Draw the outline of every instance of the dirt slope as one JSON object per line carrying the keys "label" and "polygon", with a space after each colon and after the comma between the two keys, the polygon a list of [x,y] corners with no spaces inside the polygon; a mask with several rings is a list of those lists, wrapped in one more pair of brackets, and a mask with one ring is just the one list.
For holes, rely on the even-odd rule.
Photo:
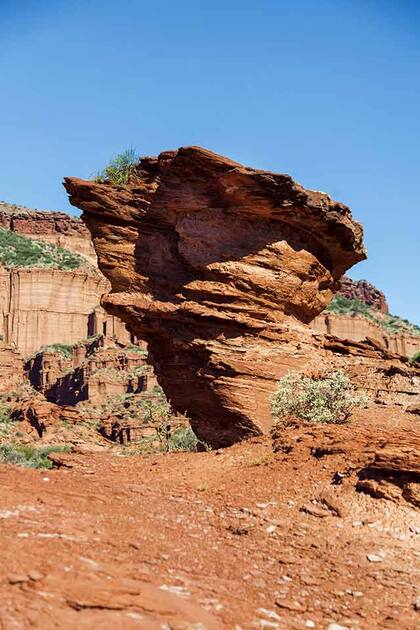
{"label": "dirt slope", "polygon": [[[222,451],[130,457],[107,453],[62,454],[66,466],[47,472],[0,466],[0,553],[0,630],[70,628],[192,630],[274,628],[285,629],[326,628],[335,623],[350,629],[413,629],[418,627],[420,613],[414,610],[420,551],[418,513],[409,505],[373,498],[346,487],[330,485],[338,461],[333,458],[299,458],[299,454],[273,454],[269,438],[258,438]],[[396,409],[375,409],[357,417],[354,425],[412,429],[417,422]],[[310,502],[328,493],[341,516]],[[304,505],[316,514],[300,511]]]}

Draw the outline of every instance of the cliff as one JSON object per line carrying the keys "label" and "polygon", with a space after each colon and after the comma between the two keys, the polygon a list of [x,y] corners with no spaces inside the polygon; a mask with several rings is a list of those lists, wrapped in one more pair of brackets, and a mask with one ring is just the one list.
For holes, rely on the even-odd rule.
{"label": "cliff", "polygon": [[330,334],[345,340],[356,341],[363,341],[367,339],[373,339],[385,349],[393,353],[408,357],[412,357],[416,352],[420,351],[420,336],[406,333],[392,334],[387,333],[382,327],[373,321],[362,316],[341,315],[328,312],[324,312],[315,318],[311,323],[311,327],[318,332]]}
{"label": "cliff", "polygon": [[10,393],[23,378],[23,360],[21,354],[14,348],[0,341],[0,393]]}
{"label": "cliff", "polygon": [[163,153],[159,157],[142,159],[126,188],[72,178],[64,180],[71,203],[84,211],[82,217],[91,232],[101,270],[111,282],[112,292],[101,301],[109,312],[123,319],[131,332],[147,341],[151,360],[160,383],[177,411],[187,411],[194,430],[201,439],[214,446],[230,444],[244,436],[268,430],[272,423],[269,407],[269,397],[279,377],[289,369],[319,364],[321,354],[326,358],[329,353],[305,326],[329,304],[344,272],[352,265],[365,258],[362,228],[352,217],[349,209],[322,193],[305,190],[288,176],[252,169],[198,147],[190,147]]}
{"label": "cliff", "polygon": [[108,334],[115,333],[121,341],[128,342],[129,336],[123,325],[104,313],[98,305],[102,294],[108,290],[109,286],[105,278],[99,275],[92,275],[84,271],[63,271],[52,269],[16,269],[6,270],[0,266],[0,333],[7,344],[13,344],[25,356],[36,351],[42,346],[58,342],[65,344],[72,344],[88,336],[104,332]]}
{"label": "cliff", "polygon": [[21,206],[0,201],[0,226],[7,229],[29,237],[51,243],[81,255],[88,259],[92,264],[96,264],[96,258],[89,232],[81,220],[62,212],[57,212],[34,210]]}

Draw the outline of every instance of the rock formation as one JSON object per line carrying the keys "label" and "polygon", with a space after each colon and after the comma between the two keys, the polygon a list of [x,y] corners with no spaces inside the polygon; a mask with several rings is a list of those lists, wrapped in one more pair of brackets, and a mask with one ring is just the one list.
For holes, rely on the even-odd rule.
{"label": "rock formation", "polygon": [[364,280],[355,281],[345,275],[341,281],[341,285],[338,294],[342,295],[347,298],[353,300],[359,300],[368,305],[374,309],[387,314],[389,311],[386,299],[385,294],[369,282]]}
{"label": "rock formation", "polygon": [[100,296],[108,290],[109,285],[101,275],[93,275],[83,270],[67,271],[25,268],[6,270],[0,266],[0,333],[6,343],[14,345],[25,356],[36,351],[42,346],[54,343],[72,344],[88,336],[104,332],[110,335],[114,334],[122,341],[129,342],[129,336],[123,324],[114,318],[105,315],[99,305]]}
{"label": "rock formation", "polygon": [[332,477],[333,484],[349,484],[358,491],[364,492],[376,498],[385,498],[401,504],[408,502],[420,508],[420,432],[413,426],[408,430],[407,426],[383,427],[364,426],[360,423],[345,425],[313,425],[296,422],[294,426],[290,426],[286,429],[280,424],[273,429],[273,450],[277,453],[282,454],[285,459],[306,460],[314,459],[319,461],[323,468],[331,467],[335,473]]}
{"label": "rock formation", "polygon": [[19,352],[16,348],[7,345],[0,341],[0,393],[7,393],[14,389],[17,384],[23,379],[23,359]]}
{"label": "rock formation", "polygon": [[268,430],[272,424],[268,398],[279,377],[289,369],[318,363],[322,345],[303,324],[307,324],[328,305],[343,273],[365,257],[362,228],[351,216],[349,209],[323,193],[305,190],[288,176],[252,169],[198,147],[187,147],[141,160],[127,188],[114,187],[110,184],[67,178],[65,184],[71,203],[83,210],[83,219],[91,232],[100,268],[111,283],[112,292],[103,299],[103,304],[109,312],[123,319],[132,333],[148,342],[150,356],[160,383],[175,409],[187,412],[198,437],[214,446],[231,444],[244,436]]}
{"label": "rock formation", "polygon": [[0,202],[0,227],[19,233],[34,239],[39,239],[59,246],[82,255],[92,263],[96,265],[96,257],[88,230],[80,219],[69,215],[63,212],[57,212],[34,210],[14,204]]}
{"label": "rock formation", "polygon": [[398,354],[410,358],[418,351],[420,351],[420,335],[400,334],[390,334],[375,322],[362,316],[358,316],[342,315],[324,311],[311,322],[311,327],[318,332],[334,335],[344,340],[359,342],[368,339],[373,339],[385,349],[392,353]]}

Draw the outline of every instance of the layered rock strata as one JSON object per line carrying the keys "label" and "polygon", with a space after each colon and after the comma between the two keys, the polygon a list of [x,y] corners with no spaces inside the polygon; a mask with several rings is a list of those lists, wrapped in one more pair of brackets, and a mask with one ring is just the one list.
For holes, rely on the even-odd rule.
{"label": "layered rock strata", "polygon": [[71,203],[83,210],[83,218],[91,233],[101,270],[111,283],[112,291],[101,301],[108,311],[124,320],[131,332],[147,341],[151,360],[163,389],[177,411],[187,412],[197,436],[214,446],[228,445],[247,435],[269,430],[272,422],[268,401],[277,381],[288,369],[319,364],[320,356],[329,354],[305,325],[329,304],[344,271],[365,257],[362,228],[352,217],[349,209],[322,193],[305,190],[288,176],[252,169],[198,147],[187,147],[141,160],[127,187],[68,178],[64,181]]}
{"label": "layered rock strata", "polygon": [[407,357],[412,357],[416,352],[420,351],[420,336],[407,334],[389,334],[382,328],[367,318],[360,316],[339,315],[325,311],[318,316],[311,322],[311,326],[315,331],[333,335],[339,337],[344,340],[359,342],[368,339],[373,339],[385,349],[397,354]]}
{"label": "layered rock strata", "polygon": [[1,342],[0,343],[0,393],[10,393],[18,383],[22,381],[24,372],[23,360],[21,355],[17,349]]}
{"label": "layered rock strata", "polygon": [[91,335],[103,333],[116,336],[121,342],[129,342],[129,335],[122,323],[105,314],[98,305],[102,294],[108,291],[109,285],[103,276],[90,274],[85,271],[63,271],[48,269],[21,268],[8,270],[0,267],[0,333],[7,344],[15,346],[25,356],[36,351],[42,346],[55,343],[72,344]]}

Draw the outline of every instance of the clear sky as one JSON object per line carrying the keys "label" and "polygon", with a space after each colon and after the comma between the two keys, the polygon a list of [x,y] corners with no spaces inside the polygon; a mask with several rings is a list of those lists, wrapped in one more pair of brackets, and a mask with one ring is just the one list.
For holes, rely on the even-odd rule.
{"label": "clear sky", "polygon": [[117,153],[133,145],[141,155],[189,144],[199,144],[254,167],[289,173],[306,187],[322,190],[351,207],[354,216],[364,224],[370,258],[349,272],[354,279],[367,278],[387,293],[392,311],[420,324],[419,266],[420,220],[420,0],[119,0],[0,0],[0,199],[39,208],[72,211],[60,182],[65,175],[89,177]]}

